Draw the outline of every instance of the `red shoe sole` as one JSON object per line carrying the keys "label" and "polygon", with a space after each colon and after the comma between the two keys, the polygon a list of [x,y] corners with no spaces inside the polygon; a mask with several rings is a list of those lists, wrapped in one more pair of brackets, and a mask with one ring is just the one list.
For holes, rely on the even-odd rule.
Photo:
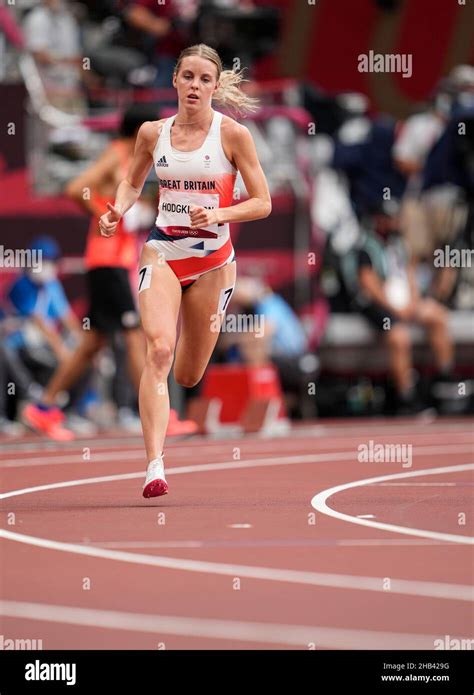
{"label": "red shoe sole", "polygon": [[144,488],[143,493],[143,498],[149,498],[162,496],[168,494],[168,484],[163,479],[158,479],[151,482]]}

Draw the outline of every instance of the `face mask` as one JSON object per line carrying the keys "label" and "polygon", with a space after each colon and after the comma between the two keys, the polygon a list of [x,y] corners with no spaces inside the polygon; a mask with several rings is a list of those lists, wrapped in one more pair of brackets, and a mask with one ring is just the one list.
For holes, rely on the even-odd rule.
{"label": "face mask", "polygon": [[53,261],[47,260],[42,262],[39,272],[34,272],[32,268],[28,270],[28,274],[30,278],[34,283],[38,285],[42,285],[56,278],[57,274],[56,265]]}
{"label": "face mask", "polygon": [[469,91],[465,91],[458,94],[458,103],[461,107],[466,108],[474,108],[474,92]]}
{"label": "face mask", "polygon": [[439,115],[446,118],[450,116],[452,105],[452,101],[451,97],[445,94],[438,94],[435,99],[435,109]]}

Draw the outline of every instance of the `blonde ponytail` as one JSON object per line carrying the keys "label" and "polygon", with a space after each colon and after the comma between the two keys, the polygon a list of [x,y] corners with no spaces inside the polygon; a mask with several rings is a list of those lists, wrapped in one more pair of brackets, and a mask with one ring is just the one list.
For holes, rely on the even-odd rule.
{"label": "blonde ponytail", "polygon": [[240,86],[244,82],[249,81],[244,78],[243,69],[237,71],[231,70],[223,70],[222,62],[217,52],[211,47],[205,44],[197,44],[183,50],[178,59],[174,72],[178,73],[183,59],[189,56],[198,56],[206,59],[212,62],[216,66],[217,75],[216,75],[219,86],[213,97],[213,101],[233,111],[236,115],[241,116],[257,111],[259,107],[259,100],[249,96],[242,91]]}
{"label": "blonde ponytail", "polygon": [[239,115],[243,115],[256,112],[259,107],[259,100],[255,98],[250,97],[241,90],[240,86],[244,80],[243,69],[238,71],[228,70],[224,70],[220,73],[219,80],[219,86],[215,93],[213,100],[217,103],[229,108]]}

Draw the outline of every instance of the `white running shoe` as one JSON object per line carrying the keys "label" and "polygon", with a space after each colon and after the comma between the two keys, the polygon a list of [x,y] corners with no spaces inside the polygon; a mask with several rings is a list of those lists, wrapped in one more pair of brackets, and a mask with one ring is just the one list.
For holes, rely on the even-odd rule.
{"label": "white running shoe", "polygon": [[143,488],[143,497],[148,498],[161,496],[168,493],[168,485],[165,477],[164,470],[163,455],[162,455],[149,463],[147,470],[146,479]]}

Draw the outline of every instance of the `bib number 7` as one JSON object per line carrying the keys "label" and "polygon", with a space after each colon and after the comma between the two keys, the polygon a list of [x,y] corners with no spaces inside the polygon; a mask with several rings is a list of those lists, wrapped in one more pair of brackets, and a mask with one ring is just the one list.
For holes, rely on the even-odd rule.
{"label": "bib number 7", "polygon": [[234,284],[231,287],[223,289],[220,292],[218,305],[217,314],[223,314],[226,310],[234,290]]}
{"label": "bib number 7", "polygon": [[144,290],[150,287],[151,283],[152,275],[152,264],[146,265],[142,267],[139,271],[139,284],[138,291],[139,293]]}

